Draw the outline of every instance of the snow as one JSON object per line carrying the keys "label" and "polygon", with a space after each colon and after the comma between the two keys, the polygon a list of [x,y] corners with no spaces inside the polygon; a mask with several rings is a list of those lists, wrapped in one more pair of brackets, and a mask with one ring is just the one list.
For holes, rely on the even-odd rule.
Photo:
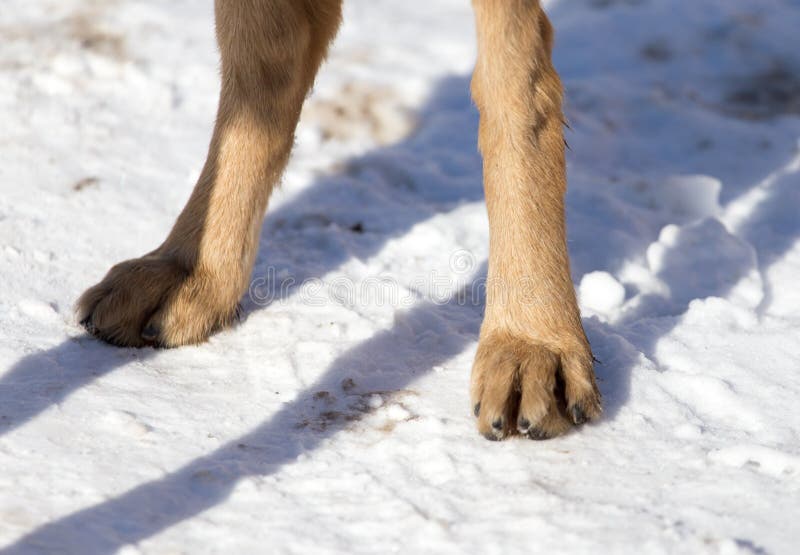
{"label": "snow", "polygon": [[72,302],[114,263],[153,249],[168,231],[200,171],[213,120],[218,84],[211,1],[103,0],[6,0],[0,22],[0,274],[0,549],[4,553],[348,553],[425,552],[453,553],[611,552],[793,553],[797,550],[800,489],[800,239],[800,55],[797,50],[800,5],[782,0],[551,1],[546,5],[557,30],[556,61],[567,89],[570,188],[567,201],[572,269],[605,403],[601,421],[548,442],[486,442],[476,433],[468,402],[468,379],[481,313],[480,292],[487,251],[487,228],[476,145],[477,116],[467,93],[475,49],[469,3],[453,0],[415,2],[348,0],[344,27],[304,112],[293,160],[266,219],[244,322],[199,346],[167,351],[113,349],[85,336],[72,317]]}
{"label": "snow", "polygon": [[597,315],[601,317],[617,311],[624,303],[626,294],[624,286],[609,273],[602,271],[596,271],[584,275],[581,279],[578,294],[585,315]]}

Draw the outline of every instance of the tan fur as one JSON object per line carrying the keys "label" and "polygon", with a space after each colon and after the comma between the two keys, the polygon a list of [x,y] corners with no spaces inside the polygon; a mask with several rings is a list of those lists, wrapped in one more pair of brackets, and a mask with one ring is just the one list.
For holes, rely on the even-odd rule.
{"label": "tan fur", "polygon": [[288,159],[303,101],[329,45],[340,23],[341,0],[217,0],[216,5],[217,34],[222,60],[222,83],[217,120],[207,160],[194,191],[164,243],[148,256],[113,267],[101,283],[88,290],[78,302],[78,316],[95,335],[114,344],[129,346],[157,345],[171,347],[204,341],[212,332],[231,323],[236,314],[237,304],[246,289],[255,258],[260,227],[272,188],[279,178]]}
{"label": "tan fur", "polygon": [[[491,428],[492,418],[501,413],[511,417],[519,412],[521,398],[524,410],[519,416],[530,420],[530,437],[551,437],[564,431],[569,421],[576,423],[599,416],[601,408],[593,370],[593,357],[582,327],[569,271],[564,212],[564,196],[566,189],[561,83],[551,61],[553,30],[538,2],[523,0],[474,0],[478,37],[478,58],[472,82],[473,95],[481,114],[479,145],[484,158],[484,187],[490,223],[490,252],[486,312],[472,375],[472,405],[480,405],[479,428],[485,435],[502,438],[518,428],[506,420],[500,430]],[[564,383],[563,400],[556,399],[556,373]],[[513,377],[499,366],[517,368]],[[558,402],[563,401],[564,410],[556,410]],[[480,416],[485,411],[492,411],[489,417]]]}
{"label": "tan fur", "polygon": [[[575,423],[598,417],[601,410],[590,348],[583,331],[569,271],[564,216],[565,170],[560,81],[551,63],[552,29],[537,0],[474,0],[480,50],[471,88],[481,114],[479,145],[484,158],[484,182],[490,222],[490,251],[486,314],[473,370],[471,392],[481,433],[496,440],[518,431],[537,439],[558,435]],[[261,222],[270,194],[287,162],[302,104],[340,22],[341,0],[216,0],[217,35],[222,59],[222,85],[217,121],[205,166],[189,201],[163,244],[147,256],[117,265],[78,301],[78,316],[90,332],[111,343],[128,346],[158,345],[170,347],[200,342],[232,321],[253,267]]]}

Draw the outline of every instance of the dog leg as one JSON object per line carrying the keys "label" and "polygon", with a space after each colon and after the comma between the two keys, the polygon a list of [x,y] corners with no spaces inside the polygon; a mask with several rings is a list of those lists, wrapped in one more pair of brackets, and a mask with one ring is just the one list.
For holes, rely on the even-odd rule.
{"label": "dog leg", "polygon": [[239,299],[246,289],[255,259],[262,219],[272,188],[278,180],[288,159],[302,104],[341,18],[341,0],[217,0],[215,4],[217,35],[222,61],[222,84],[216,124],[207,160],[195,189],[165,242],[149,255],[115,265],[100,283],[86,291],[77,303],[78,318],[95,336],[121,346],[155,345],[168,347],[201,342],[212,332],[229,324],[235,317]]}
{"label": "dog leg", "polygon": [[537,0],[474,0],[478,38],[478,58],[472,82],[473,97],[480,111],[479,145],[484,158],[484,185],[490,225],[490,253],[487,286],[487,305],[471,380],[471,395],[480,433],[493,440],[518,432],[537,440],[561,434],[573,425],[598,417],[602,406],[593,371],[593,357],[582,326],[569,270],[564,213],[564,196],[566,188],[561,83],[551,63],[552,27]]}

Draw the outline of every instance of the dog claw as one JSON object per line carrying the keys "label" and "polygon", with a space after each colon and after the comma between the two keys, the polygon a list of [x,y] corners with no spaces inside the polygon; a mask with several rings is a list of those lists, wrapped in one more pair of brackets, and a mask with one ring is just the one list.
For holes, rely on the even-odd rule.
{"label": "dog claw", "polygon": [[155,342],[160,335],[160,331],[157,326],[149,325],[142,331],[141,336],[142,339],[148,342]]}
{"label": "dog claw", "polygon": [[588,416],[587,418],[585,411],[578,405],[572,406],[571,413],[572,419],[575,424],[578,425],[582,424],[588,421]]}
{"label": "dog claw", "polygon": [[80,321],[80,325],[90,334],[97,337],[98,330],[94,324],[91,315]]}
{"label": "dog claw", "polygon": [[496,432],[501,432],[503,429],[503,418],[498,418],[492,422],[492,429]]}
{"label": "dog claw", "polygon": [[545,432],[539,429],[534,427],[528,431],[527,435],[528,435],[529,439],[537,441],[545,440],[549,439],[549,435]]}

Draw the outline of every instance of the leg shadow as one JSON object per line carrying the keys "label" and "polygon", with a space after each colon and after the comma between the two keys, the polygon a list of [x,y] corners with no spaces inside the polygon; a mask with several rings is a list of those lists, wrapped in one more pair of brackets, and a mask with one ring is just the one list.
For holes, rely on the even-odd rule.
{"label": "leg shadow", "polygon": [[[248,476],[266,476],[279,471],[282,466],[293,461],[302,453],[310,452],[348,426],[353,426],[371,410],[365,399],[375,391],[392,392],[404,389],[408,384],[459,353],[476,339],[482,318],[484,265],[473,282],[460,290],[445,303],[425,302],[398,317],[396,324],[340,356],[315,383],[308,387],[303,396],[285,406],[255,430],[198,459],[158,480],[141,485],[115,498],[40,527],[0,552],[8,555],[45,551],[91,554],[113,553],[127,544],[134,544],[223,502],[229,495],[239,480]],[[366,379],[375,385],[366,391],[341,383],[367,365]],[[436,349],[420,352],[418,337],[445,329],[446,335],[437,334]],[[314,395],[321,390],[329,393],[322,402]],[[387,359],[394,361],[381,364],[373,361]],[[337,399],[332,406],[330,391]]]}
{"label": "leg shadow", "polygon": [[[288,203],[269,213],[265,221],[258,260],[253,275],[257,278],[268,274],[267,267],[278,270],[299,284],[310,278],[323,276],[353,257],[365,258],[377,253],[387,240],[404,234],[417,223],[461,204],[482,200],[481,161],[476,149],[477,113],[471,104],[467,76],[444,78],[419,114],[420,126],[413,135],[398,143],[349,161],[342,173],[320,179]],[[10,432],[49,408],[62,402],[73,392],[99,378],[133,361],[144,361],[158,355],[153,349],[115,349],[86,337],[68,340],[53,348],[27,355],[1,376],[0,383],[0,435]],[[295,293],[296,288],[279,288],[260,297],[276,301]],[[270,303],[253,303],[248,295],[243,302],[246,313],[260,309]],[[356,223],[360,224],[358,233],[352,231]],[[419,159],[425,159],[424,167],[419,166]]]}
{"label": "leg shadow", "polygon": [[[404,368],[378,374],[381,390],[399,390],[434,366],[456,355],[475,339],[480,320],[480,310],[451,303],[442,306],[422,304],[405,315],[403,324],[381,333],[339,357],[302,397],[286,406],[256,430],[160,479],[140,486],[120,496],[38,528],[4,551],[10,553],[74,547],[82,553],[106,553],[150,536],[222,502],[243,476],[272,474],[304,452],[308,452],[366,413],[357,395],[341,391],[341,380],[357,367],[374,367],[375,354],[390,348]],[[440,211],[450,210],[461,202],[481,199],[480,162],[474,147],[477,115],[468,107],[467,78],[446,79],[423,112],[423,126],[406,141],[352,161],[342,174],[324,179],[267,217],[256,275],[265,272],[267,261],[303,281],[308,258],[319,262],[310,272],[320,277],[352,257],[367,257],[377,252],[387,239],[404,234],[412,225]],[[71,342],[21,360],[0,382],[0,410],[9,413],[7,429],[20,425],[90,381],[125,364],[133,357],[150,357],[153,353],[110,350],[98,344]],[[569,91],[571,78],[582,77],[588,52],[592,52],[594,67],[604,68],[599,56],[607,56],[610,64],[614,55],[605,40],[625,30],[626,19],[597,28],[594,19],[581,20],[579,12],[589,12],[602,2],[558,3],[551,13],[558,29],[561,19],[568,23],[558,35],[557,57],[568,63],[563,75]],[[611,419],[628,400],[631,374],[640,348],[647,354],[670,328],[643,335],[635,347],[625,342],[619,329],[588,319],[587,330],[602,364],[597,369]],[[657,236],[657,228],[635,241],[618,241],[608,250],[608,238],[596,233],[575,259],[581,273],[599,268],[608,269],[625,257],[639,255]],[[315,391],[337,391],[342,397],[341,413],[356,417],[335,419],[316,433],[302,430],[302,422],[323,417],[312,398]],[[420,350],[412,338],[429,327],[430,321],[464,321],[464,327],[442,338],[440,346],[420,359]],[[788,238],[763,245],[751,237],[760,257],[774,261],[798,238],[795,224],[778,231]],[[773,190],[773,199],[752,215],[752,222],[743,228],[745,234],[785,205],[787,187]],[[44,374],[71,363],[80,370],[66,370],[56,392],[49,391]],[[641,170],[641,161],[630,158],[636,154],[617,153],[608,162]],[[731,279],[695,292],[695,296],[724,295],[730,288]],[[678,271],[663,276],[680,288],[682,278]],[[685,257],[667,258],[664,268],[675,268]],[[677,315],[685,311],[690,299],[671,306]],[[732,171],[719,167],[705,172],[724,177]],[[733,265],[726,270],[733,279],[745,268]],[[620,117],[630,108],[623,104],[610,107]],[[664,28],[664,21],[653,20],[648,28]],[[414,165],[421,159],[431,162],[422,169]],[[350,232],[358,222],[365,233]],[[766,170],[769,161],[759,160],[757,166]],[[331,198],[347,200],[332,207]],[[603,252],[599,259],[589,254]],[[438,151],[436,144],[448,145]],[[90,357],[88,365],[80,357]]]}
{"label": "leg shadow", "polygon": [[[554,1],[548,10],[556,29],[555,61],[566,87],[568,112],[574,132],[566,135],[574,149],[569,155],[571,171],[568,211],[575,281],[592,270],[619,271],[629,260],[643,259],[664,226],[673,222],[682,226],[677,242],[665,253],[657,275],[670,292],[666,295],[644,295],[638,306],[612,325],[591,317],[584,322],[596,356],[603,362],[596,367],[605,399],[606,418],[614,418],[630,397],[631,374],[641,360],[641,353],[654,358],[658,342],[677,326],[692,300],[725,296],[756,268],[763,276],[765,297],[758,309],[763,315],[774,297],[764,272],[800,240],[800,218],[796,217],[800,194],[797,147],[798,129],[788,118],[769,128],[756,123],[796,115],[795,98],[782,92],[796,89],[796,71],[784,71],[781,83],[763,78],[776,68],[800,68],[800,57],[784,48],[780,34],[770,39],[762,28],[741,23],[748,18],[769,21],[767,6],[687,3],[678,0],[656,3],[603,0],[576,0],[572,2]],[[734,228],[727,229],[714,218],[693,222],[686,215],[670,214],[650,204],[642,191],[672,175],[698,173],[716,177],[725,184],[719,196],[723,213],[735,203],[748,200],[746,214]],[[747,97],[748,110],[732,110],[731,101]],[[692,207],[691,190],[677,204]],[[623,199],[609,195],[609,187],[620,193]],[[715,63],[734,56],[737,63]],[[598,191],[598,182],[610,184]]]}

